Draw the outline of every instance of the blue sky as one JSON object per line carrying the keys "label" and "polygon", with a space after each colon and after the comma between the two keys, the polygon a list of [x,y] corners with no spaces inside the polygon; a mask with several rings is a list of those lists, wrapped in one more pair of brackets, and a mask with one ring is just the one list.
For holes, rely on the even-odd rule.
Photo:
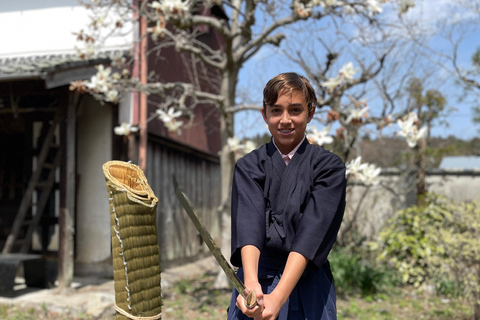
{"label": "blue sky", "polygon": [[[451,112],[447,120],[449,127],[444,125],[435,127],[432,131],[433,136],[446,137],[452,135],[465,140],[480,136],[480,125],[472,123],[472,105],[471,101],[474,95],[465,96],[464,92],[447,73],[440,66],[431,64],[426,58],[421,68],[432,74],[425,84],[426,89],[433,88],[439,90],[447,97],[448,107],[455,110]],[[480,29],[478,23],[480,16],[454,6],[452,1],[443,0],[438,1],[426,0],[417,2],[416,7],[404,17],[405,22],[421,19],[423,23],[420,27],[425,28],[432,32],[437,28],[438,24],[446,21],[461,20],[464,26],[468,32],[463,32],[464,38],[459,49],[459,57],[458,61],[461,67],[468,69],[471,65],[471,56],[480,46]],[[300,68],[286,59],[271,48],[265,47],[252,59],[247,63],[240,73],[239,86],[239,95],[249,100],[245,102],[260,104],[262,97],[262,91],[265,84],[269,79],[281,72],[293,71],[303,73]],[[252,136],[268,132],[261,116],[260,112],[250,111],[236,114],[235,133],[240,138]],[[440,36],[431,37],[430,46],[439,51],[448,52],[451,47],[445,39]],[[373,114],[376,108],[380,108],[381,100],[376,98],[374,93],[367,96],[369,102],[369,106]],[[395,19],[397,14],[387,10],[383,13],[385,19]],[[468,97],[463,101],[459,101],[461,97]],[[338,62],[337,70],[343,64]],[[317,128],[322,126],[316,122]]]}

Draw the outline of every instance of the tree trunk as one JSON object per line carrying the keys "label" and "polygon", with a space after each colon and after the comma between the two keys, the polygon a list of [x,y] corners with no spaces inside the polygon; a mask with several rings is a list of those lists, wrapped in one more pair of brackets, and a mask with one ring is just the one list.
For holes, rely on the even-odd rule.
{"label": "tree trunk", "polygon": [[75,221],[75,196],[76,174],[75,165],[76,153],[76,111],[79,98],[77,94],[71,93],[68,100],[67,113],[64,138],[62,141],[62,148],[65,152],[64,158],[65,164],[61,169],[61,189],[64,193],[61,198],[59,222],[60,236],[59,240],[58,273],[59,288],[70,288],[73,281],[74,269],[74,243]]}
{"label": "tree trunk", "polygon": [[480,302],[479,304],[480,294],[478,293],[477,293],[474,295],[475,297],[473,304],[474,303],[473,309],[474,307],[473,318],[475,320],[480,320]]}
{"label": "tree trunk", "polygon": [[[222,150],[220,158],[221,172],[221,202],[218,208],[218,215],[220,219],[221,240],[220,249],[228,262],[231,251],[230,247],[231,237],[231,191],[233,167],[234,161],[232,152],[229,151],[228,145],[224,144]],[[220,270],[214,284],[214,288],[219,289],[225,289],[230,287],[230,283],[223,270]]]}
{"label": "tree trunk", "polygon": [[[234,117],[233,113],[229,113],[223,112],[221,119],[221,126],[222,148],[220,157],[221,175],[221,202],[218,208],[218,215],[220,219],[221,241],[220,248],[227,261],[229,261],[231,250],[231,193],[233,172],[235,163],[234,153],[230,151],[226,140],[234,135]],[[226,97],[223,110],[233,107],[235,102],[235,91],[238,72],[224,74],[221,89],[222,95]],[[220,270],[214,284],[214,288],[219,289],[226,289],[231,287],[230,283],[223,270]]]}
{"label": "tree trunk", "polygon": [[421,206],[425,204],[425,195],[427,191],[426,188],[426,162],[425,158],[426,142],[425,140],[418,141],[417,150],[416,160],[417,174],[417,206]]}
{"label": "tree trunk", "polygon": [[[473,319],[476,320],[480,320],[480,293],[477,288],[473,293],[473,298],[474,296],[473,303]],[[477,269],[477,281],[480,281],[480,269]]]}

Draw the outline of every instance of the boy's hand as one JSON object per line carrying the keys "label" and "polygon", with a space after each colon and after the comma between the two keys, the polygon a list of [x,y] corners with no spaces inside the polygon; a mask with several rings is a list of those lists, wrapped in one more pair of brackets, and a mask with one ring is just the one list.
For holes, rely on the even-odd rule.
{"label": "boy's hand", "polygon": [[282,306],[281,300],[275,295],[275,291],[274,291],[270,294],[266,294],[264,297],[264,308],[261,314],[254,319],[256,320],[274,320],[278,317],[280,310]]}
{"label": "boy's hand", "polygon": [[254,318],[262,313],[263,309],[263,294],[261,286],[258,282],[253,282],[251,283],[246,284],[247,288],[254,291],[256,295],[257,299],[257,304],[254,308],[250,309],[249,310],[246,306],[246,302],[242,295],[239,294],[237,298],[236,305],[245,315],[251,318]]}

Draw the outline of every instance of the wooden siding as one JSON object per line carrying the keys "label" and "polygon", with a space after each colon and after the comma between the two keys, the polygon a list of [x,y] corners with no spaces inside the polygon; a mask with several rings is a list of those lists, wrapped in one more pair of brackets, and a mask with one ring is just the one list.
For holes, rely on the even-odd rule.
{"label": "wooden siding", "polygon": [[220,199],[220,169],[218,158],[160,139],[149,136],[147,159],[148,166],[146,174],[148,181],[159,201],[157,209],[157,227],[159,239],[160,253],[163,268],[175,263],[187,262],[209,254],[208,249],[203,243],[193,224],[181,207],[174,193],[173,180],[174,175],[185,193],[189,198],[195,210],[217,243],[220,244],[220,221],[217,211]]}
{"label": "wooden siding", "polygon": [[[148,59],[148,70],[155,75],[155,81],[164,82],[180,82],[191,83],[198,89],[215,94],[220,93],[221,77],[219,71],[206,65],[189,52],[178,53],[173,46],[166,45],[156,54],[149,54]],[[220,120],[221,112],[212,104],[201,103],[191,110],[193,118],[183,117],[178,120],[184,121],[181,135],[168,131],[160,120],[156,120],[148,122],[148,133],[174,140],[181,144],[187,145],[215,156],[221,149]],[[214,50],[220,49],[223,41],[217,34],[215,30],[210,28],[207,32],[199,36],[198,40],[204,43]],[[164,97],[154,94],[150,94],[147,101],[148,117],[155,114],[157,108],[164,108]],[[159,43],[154,43],[149,36],[149,49],[157,47]],[[187,99],[187,105],[193,101]],[[169,41],[166,37],[163,41]]]}

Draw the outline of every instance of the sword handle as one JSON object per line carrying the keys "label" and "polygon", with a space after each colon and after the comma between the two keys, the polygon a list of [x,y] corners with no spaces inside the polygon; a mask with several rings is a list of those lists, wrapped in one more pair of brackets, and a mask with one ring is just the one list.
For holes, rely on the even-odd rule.
{"label": "sword handle", "polygon": [[249,291],[245,299],[245,306],[249,309],[253,309],[257,304],[257,298],[255,292],[252,290],[250,290],[246,289]]}

